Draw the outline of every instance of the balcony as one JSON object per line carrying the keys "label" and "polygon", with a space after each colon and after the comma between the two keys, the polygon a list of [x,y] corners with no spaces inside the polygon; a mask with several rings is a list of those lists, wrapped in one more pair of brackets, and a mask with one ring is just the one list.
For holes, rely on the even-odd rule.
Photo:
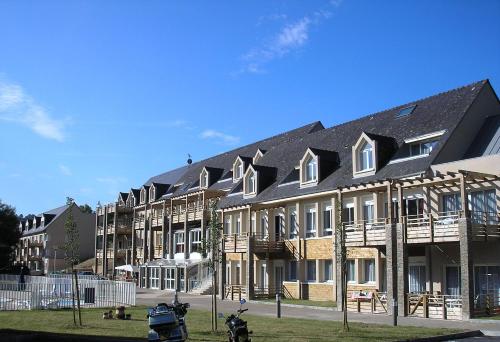
{"label": "balcony", "polygon": [[380,218],[372,221],[365,221],[347,222],[343,223],[344,231],[345,232],[346,246],[350,247],[365,246],[376,246],[385,245],[386,241],[386,234],[385,227],[388,221],[386,218]]}
{"label": "balcony", "polygon": [[101,226],[97,226],[96,230],[96,234],[99,235],[103,235],[104,233],[104,228]]}
{"label": "balcony", "polygon": [[38,255],[29,255],[28,257],[28,261],[42,261],[42,256]]}
{"label": "balcony", "polygon": [[101,259],[103,258],[103,249],[96,249],[96,258]]}
{"label": "balcony", "polygon": [[106,251],[106,258],[114,258],[115,253],[114,252],[113,248],[109,248],[109,246]]}
{"label": "balcony", "polygon": [[138,217],[133,220],[133,225],[134,229],[144,229],[145,227],[145,217]]}
{"label": "balcony", "polygon": [[132,230],[132,219],[118,219],[116,223],[116,233],[121,235],[124,234],[131,234]]}
{"label": "balcony", "polygon": [[118,258],[125,258],[127,254],[127,251],[131,249],[128,248],[118,248],[116,251],[115,256]]}
{"label": "balcony", "polygon": [[153,215],[151,219],[151,226],[154,227],[161,227],[163,224],[164,219],[163,215]]}
{"label": "balcony", "polygon": [[107,225],[107,234],[114,234],[115,230],[115,228],[114,223],[111,223]]}
{"label": "balcony", "polygon": [[154,258],[162,258],[163,256],[163,247],[160,245],[154,247]]}
{"label": "balcony", "polygon": [[[275,241],[269,239],[269,236],[263,235],[252,235],[250,238],[250,242],[252,247],[253,253],[259,254],[262,253],[280,253],[284,252],[285,248],[285,242],[282,240]],[[248,246],[248,234],[233,234],[231,235],[223,235],[223,242],[222,251],[225,253],[242,253],[247,252]]]}
{"label": "balcony", "polygon": [[462,318],[462,297],[458,295],[451,295],[410,293],[407,297],[408,316],[413,316],[427,318],[461,320]]}
{"label": "balcony", "polygon": [[201,204],[188,203],[187,210],[185,205],[178,207],[173,206],[172,215],[172,223],[180,223],[185,221],[187,216],[187,220],[190,221],[200,220],[203,216],[205,211],[204,210],[204,206]]}
{"label": "balcony", "polygon": [[144,251],[143,247],[137,247],[136,250],[136,257],[139,258],[143,258],[144,256]]}
{"label": "balcony", "polygon": [[473,235],[473,239],[477,241],[484,241],[491,240],[500,239],[500,215],[495,212],[491,212],[475,211],[471,213],[471,219]]}
{"label": "balcony", "polygon": [[44,245],[44,242],[42,241],[30,241],[29,243],[29,247],[42,247],[43,249]]}

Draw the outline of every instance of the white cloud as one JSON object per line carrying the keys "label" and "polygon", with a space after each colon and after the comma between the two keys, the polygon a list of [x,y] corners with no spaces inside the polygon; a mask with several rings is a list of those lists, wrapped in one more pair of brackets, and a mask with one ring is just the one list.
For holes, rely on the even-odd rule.
{"label": "white cloud", "polygon": [[240,140],[240,138],[236,136],[226,134],[215,130],[209,129],[207,129],[201,133],[200,137],[204,139],[215,139],[227,144],[237,144]]}
{"label": "white cloud", "polygon": [[67,176],[71,176],[72,174],[72,173],[71,169],[67,166],[63,164],[59,164],[59,169],[62,175]]}
{"label": "white cloud", "polygon": [[28,96],[20,85],[6,83],[0,81],[0,120],[22,124],[28,127],[40,136],[62,142],[65,138],[63,121],[51,117],[45,108],[38,104],[29,95]]}
{"label": "white cloud", "polygon": [[[318,24],[323,20],[330,18],[332,14],[327,8],[323,8],[316,11],[309,15],[304,16],[296,21],[286,24],[276,33],[262,45],[251,49],[241,57],[244,62],[244,67],[236,74],[245,72],[252,73],[265,73],[264,66],[272,61],[283,57],[305,46],[308,41],[311,27]],[[341,0],[336,0],[329,2],[329,7],[339,7]],[[284,20],[288,18],[286,15],[280,15],[275,18]],[[261,17],[258,22],[258,27],[263,22],[262,18],[268,17]]]}

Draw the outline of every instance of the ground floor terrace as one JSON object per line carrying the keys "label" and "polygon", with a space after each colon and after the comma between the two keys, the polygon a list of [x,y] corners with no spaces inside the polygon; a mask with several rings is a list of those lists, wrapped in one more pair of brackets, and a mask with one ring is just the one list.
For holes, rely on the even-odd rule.
{"label": "ground floor terrace", "polygon": [[[410,316],[445,319],[461,319],[465,316],[484,316],[500,314],[500,259],[498,255],[500,241],[476,242],[470,244],[469,257],[471,273],[469,283],[464,290],[464,262],[459,242],[406,245],[398,261],[401,265],[391,280],[391,260],[387,256],[387,247],[348,247],[346,264],[348,285],[347,302],[347,310],[365,313],[391,314],[394,299],[398,300],[398,311],[401,316]],[[307,258],[297,259],[285,254],[273,256],[269,254],[262,256],[258,253],[247,259],[247,253],[225,253],[224,262],[220,274],[220,297],[224,299],[247,298],[251,299],[272,298],[279,292],[284,298],[299,299],[340,301],[341,295],[336,279],[340,279],[338,270],[339,266],[333,256],[333,244],[331,239],[324,238],[311,241],[303,241],[302,249],[306,248]],[[464,312],[463,308],[465,300],[470,300],[470,312]],[[331,254],[320,251],[322,245],[330,246]]]}

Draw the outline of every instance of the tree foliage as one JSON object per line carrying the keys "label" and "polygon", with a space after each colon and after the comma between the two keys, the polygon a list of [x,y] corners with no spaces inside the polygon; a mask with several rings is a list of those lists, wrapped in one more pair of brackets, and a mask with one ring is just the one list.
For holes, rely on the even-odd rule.
{"label": "tree foliage", "polygon": [[93,209],[87,204],[86,204],[78,206],[83,213],[94,213]]}
{"label": "tree foliage", "polygon": [[4,269],[8,269],[12,264],[13,260],[13,251],[21,236],[21,233],[18,228],[19,226],[19,220],[14,208],[0,201],[0,270]]}
{"label": "tree foliage", "polygon": [[209,269],[212,273],[212,331],[217,331],[217,300],[216,296],[217,292],[217,271],[221,262],[222,256],[219,246],[222,236],[222,225],[220,221],[217,209],[218,205],[218,200],[211,200],[209,204],[210,212],[210,218],[208,226],[208,235],[207,239],[203,240],[203,251],[204,257],[209,256],[208,265]]}
{"label": "tree foliage", "polygon": [[65,242],[63,248],[65,255],[65,259],[68,267],[70,267],[73,271],[73,266],[79,263],[79,234],[77,224],[74,219],[73,214],[74,200],[68,197],[66,203],[69,207],[68,214],[64,227],[65,227]]}

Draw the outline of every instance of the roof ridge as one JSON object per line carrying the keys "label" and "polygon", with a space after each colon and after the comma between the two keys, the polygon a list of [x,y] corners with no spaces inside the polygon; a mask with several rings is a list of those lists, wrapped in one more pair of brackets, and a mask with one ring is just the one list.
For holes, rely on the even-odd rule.
{"label": "roof ridge", "polygon": [[484,86],[488,81],[488,79],[484,79],[479,81],[473,82],[469,84],[455,88],[450,89],[446,91],[439,92],[439,93],[420,98],[409,102],[376,112],[362,116],[358,118],[341,123],[327,128],[329,130],[347,125],[353,122],[359,121],[368,118],[400,108],[408,107],[415,103],[420,102],[454,92],[456,92],[474,85],[479,85]]}

